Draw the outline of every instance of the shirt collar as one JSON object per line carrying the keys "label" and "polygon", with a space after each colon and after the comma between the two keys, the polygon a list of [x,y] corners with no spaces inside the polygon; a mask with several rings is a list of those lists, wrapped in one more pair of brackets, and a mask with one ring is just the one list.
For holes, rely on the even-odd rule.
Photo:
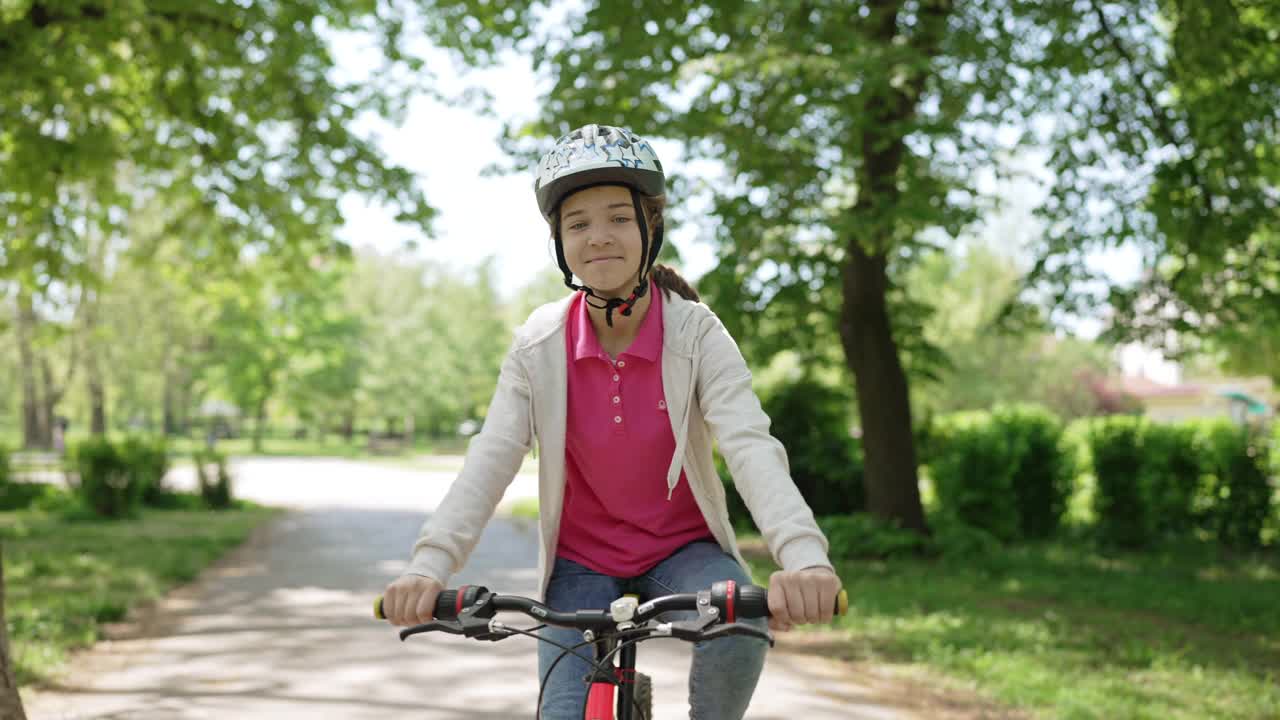
{"label": "shirt collar", "polygon": [[[623,354],[644,359],[650,362],[655,362],[659,359],[663,338],[662,300],[659,289],[654,281],[650,278],[651,303],[635,339]],[[574,300],[575,306],[570,313],[573,336],[573,361],[589,357],[594,358],[603,357],[604,353],[591,323],[585,298],[585,293],[579,293]]]}

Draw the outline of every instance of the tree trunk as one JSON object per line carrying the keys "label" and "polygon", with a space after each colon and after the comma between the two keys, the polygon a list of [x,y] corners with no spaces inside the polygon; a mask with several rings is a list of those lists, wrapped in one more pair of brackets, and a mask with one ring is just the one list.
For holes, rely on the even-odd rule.
{"label": "tree trunk", "polygon": [[354,403],[345,411],[343,418],[341,432],[347,443],[353,442],[354,433],[355,417],[356,414]]}
{"label": "tree trunk", "polygon": [[23,448],[47,448],[52,438],[41,434],[40,412],[41,402],[38,391],[36,355],[33,344],[36,321],[33,299],[29,290],[19,287],[17,302],[18,306],[16,325],[23,399]]}
{"label": "tree trunk", "polygon": [[[906,148],[904,137],[932,69],[923,64],[902,75],[903,82],[888,89],[881,100],[870,105],[871,120],[862,129],[858,200],[853,210],[857,217],[853,225],[862,235],[848,238],[842,277],[843,296],[839,331],[847,363],[855,378],[865,457],[865,490],[868,509],[875,515],[923,533],[928,532],[920,499],[908,384],[893,335],[888,310],[887,249],[893,246],[894,219],[900,215],[900,175]],[[900,0],[878,0],[871,4],[873,33],[883,48],[907,43],[927,61],[937,56],[952,6],[952,0],[925,0],[919,4],[914,33],[903,35],[898,17],[905,3]]]}
{"label": "tree trunk", "polygon": [[18,334],[23,393],[24,447],[49,449],[52,445],[53,437],[52,429],[56,419],[55,411],[69,384],[77,362],[77,344],[73,334],[69,352],[66,374],[61,383],[56,382],[47,354],[35,351],[34,338],[38,321],[31,292],[20,286],[18,300]]}
{"label": "tree trunk", "polygon": [[0,543],[0,720],[27,720],[24,711],[15,676],[14,668],[9,649],[6,617],[4,604],[5,588],[3,569],[3,547]]}
{"label": "tree trunk", "polygon": [[192,402],[191,371],[185,367],[180,370],[180,380],[177,395],[177,406],[175,410],[180,433],[184,435],[189,433],[192,425],[191,414]]}
{"label": "tree trunk", "polygon": [[44,383],[43,401],[39,415],[42,426],[42,431],[47,441],[46,447],[52,444],[52,427],[57,420],[56,409],[70,384],[74,371],[76,360],[76,345],[73,340],[66,374],[61,383],[55,382],[53,371],[47,356],[41,357],[40,362]]}
{"label": "tree trunk", "polygon": [[175,382],[172,371],[166,371],[163,382],[162,413],[162,424],[164,436],[176,435],[178,431],[178,426],[176,408],[176,399]]}
{"label": "tree trunk", "polygon": [[91,413],[90,432],[94,435],[100,436],[106,434],[106,417],[104,384],[99,361],[95,350],[91,347],[86,359],[87,388],[89,397]]}
{"label": "tree trunk", "polygon": [[265,427],[265,410],[266,400],[264,396],[257,404],[255,415],[255,422],[252,446],[255,453],[261,453],[263,445],[262,441]]}
{"label": "tree trunk", "polygon": [[97,372],[98,363],[91,359],[89,367],[88,389],[91,408],[91,417],[90,432],[94,435],[105,435],[106,429],[105,392],[101,379]]}
{"label": "tree trunk", "polygon": [[885,257],[867,255],[856,240],[850,243],[850,259],[844,267],[844,295],[840,331],[847,362],[855,378],[865,460],[865,492],[867,507],[872,514],[919,532],[928,533],[920,498],[907,379],[893,337],[887,309],[887,281]]}
{"label": "tree trunk", "polygon": [[181,410],[182,406],[181,391],[175,388],[176,380],[171,376],[166,376],[164,383],[162,417],[163,431],[166,436],[186,435],[189,430],[186,413]]}
{"label": "tree trunk", "polygon": [[90,429],[91,434],[101,436],[106,434],[106,417],[104,380],[99,356],[101,348],[96,336],[97,330],[97,294],[86,291],[82,297],[84,316],[83,332],[86,349],[85,361],[86,379],[91,412]]}
{"label": "tree trunk", "polygon": [[166,434],[180,435],[185,436],[191,432],[192,426],[190,410],[191,406],[191,374],[188,368],[168,358],[165,363],[163,394],[163,412]]}
{"label": "tree trunk", "polygon": [[57,403],[60,398],[54,378],[52,369],[47,356],[42,354],[39,359],[38,363],[41,370],[42,387],[41,400],[37,416],[43,443],[42,447],[50,447],[52,442],[52,431],[53,425],[56,420],[56,409]]}

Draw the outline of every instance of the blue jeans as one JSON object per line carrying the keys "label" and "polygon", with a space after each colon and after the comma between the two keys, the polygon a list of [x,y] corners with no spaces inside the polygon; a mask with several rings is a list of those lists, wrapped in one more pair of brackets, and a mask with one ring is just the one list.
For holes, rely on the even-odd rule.
{"label": "blue jeans", "polygon": [[[661,595],[695,592],[710,588],[715,581],[732,580],[742,585],[752,582],[740,565],[714,542],[695,542],[683,547],[643,575],[633,578],[613,578],[566,559],[556,558],[545,601],[553,610],[607,609],[612,601],[630,592],[639,595],[642,602]],[[689,686],[690,717],[694,720],[740,720],[745,713],[763,667],[767,644],[759,639],[737,636],[694,644]],[[583,678],[591,671],[588,662],[576,656],[569,656],[560,661],[546,685],[541,717],[551,720],[582,720],[588,688]],[[543,637],[570,647],[583,641],[580,631],[549,626],[540,632]],[[539,678],[543,678],[562,651],[549,643],[539,642]],[[696,613],[673,613],[663,620],[691,619]],[[758,619],[742,621],[765,629],[767,621]],[[591,646],[578,650],[587,657],[594,656]]]}

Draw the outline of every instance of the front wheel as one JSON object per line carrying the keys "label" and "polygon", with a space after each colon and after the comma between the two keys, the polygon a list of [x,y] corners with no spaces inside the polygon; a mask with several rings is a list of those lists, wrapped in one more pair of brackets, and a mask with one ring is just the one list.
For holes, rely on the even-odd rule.
{"label": "front wheel", "polygon": [[[653,691],[651,677],[643,673],[636,672],[635,676],[634,699],[632,710],[632,717],[636,720],[653,720],[652,709]],[[619,716],[622,717],[622,711],[619,707]]]}

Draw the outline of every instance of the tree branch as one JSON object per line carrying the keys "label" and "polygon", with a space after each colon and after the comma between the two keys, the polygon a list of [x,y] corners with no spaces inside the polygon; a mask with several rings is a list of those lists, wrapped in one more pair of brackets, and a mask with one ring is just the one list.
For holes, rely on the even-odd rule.
{"label": "tree branch", "polygon": [[[901,123],[913,117],[930,75],[927,69],[922,68],[910,77],[904,89],[891,92],[885,109],[875,112],[874,121],[862,130],[862,149],[867,179],[866,192],[860,191],[858,205],[865,209],[871,204],[866,198],[876,195],[894,200],[899,196],[895,182],[905,148],[903,134],[896,130]],[[921,29],[912,36],[910,46],[928,65],[938,55],[948,16],[953,8],[952,0],[925,0],[919,7],[918,25]],[[878,0],[872,12],[876,26],[872,36],[885,47],[891,47],[898,36],[898,13],[901,8],[901,1]],[[875,245],[875,256],[882,257],[887,250],[881,243]],[[850,245],[858,244],[857,238],[851,238]],[[890,137],[884,137],[890,132],[895,133]]]}
{"label": "tree branch", "polygon": [[[1172,121],[1157,101],[1153,92],[1144,81],[1142,72],[1136,60],[1113,30],[1097,0],[1090,0],[1090,7],[1097,19],[1102,33],[1106,36],[1113,49],[1129,67],[1133,75],[1135,83],[1149,109],[1156,126],[1152,128],[1165,143],[1180,148],[1185,145],[1195,146],[1195,132],[1190,138],[1182,139],[1178,137]],[[1189,166],[1194,186],[1200,189],[1203,209],[1207,217],[1213,214],[1213,193],[1203,179],[1195,163],[1191,162]],[[1188,116],[1187,121],[1190,127],[1192,119]]]}
{"label": "tree branch", "polygon": [[1159,105],[1152,91],[1145,84],[1137,62],[1113,30],[1097,0],[1090,0],[1090,7],[1097,19],[1101,30],[1111,44],[1113,49],[1125,62],[1133,72],[1136,83],[1158,126],[1157,130],[1167,144],[1179,146],[1185,142],[1178,138],[1170,119]]}

